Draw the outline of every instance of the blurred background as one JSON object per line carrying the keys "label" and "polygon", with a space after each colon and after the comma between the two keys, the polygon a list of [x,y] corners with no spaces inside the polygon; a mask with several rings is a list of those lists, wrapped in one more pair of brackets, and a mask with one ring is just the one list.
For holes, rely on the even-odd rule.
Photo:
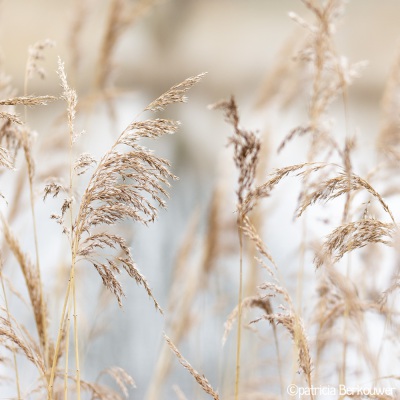
{"label": "blurred background", "polygon": [[[165,318],[158,314],[142,288],[125,277],[121,277],[127,295],[122,311],[104,291],[97,273],[83,266],[79,288],[83,359],[82,376],[94,380],[100,371],[112,365],[122,366],[134,379],[138,387],[130,392],[130,398],[143,399],[149,393],[163,345],[162,332],[174,331],[170,326],[171,288],[179,299],[179,286],[174,286],[174,272],[184,241],[188,238],[193,254],[179,271],[183,278],[190,277],[199,261],[206,237],[190,237],[189,229],[196,219],[199,232],[207,232],[208,211],[215,187],[222,182],[228,200],[225,207],[228,232],[226,238],[228,248],[238,238],[228,228],[235,221],[235,176],[231,152],[225,148],[230,130],[220,112],[209,110],[208,105],[232,95],[236,97],[244,126],[262,133],[268,146],[268,159],[265,176],[271,168],[297,162],[302,159],[303,144],[290,146],[278,155],[276,149],[291,129],[307,121],[308,93],[303,81],[307,76],[294,59],[298,43],[307,33],[287,15],[292,10],[311,22],[313,18],[300,0],[152,0],[122,1],[1,0],[0,5],[0,67],[9,76],[16,95],[23,95],[28,48],[38,41],[50,38],[56,45],[45,50],[40,66],[47,72],[44,80],[36,77],[29,81],[28,94],[59,96],[61,89],[56,71],[58,56],[65,62],[67,75],[78,94],[77,130],[84,129],[86,133],[79,143],[80,149],[101,156],[124,128],[150,102],[173,85],[202,72],[208,72],[204,80],[190,91],[188,104],[174,105],[159,115],[180,120],[183,124],[176,135],[147,143],[155,152],[171,161],[173,173],[180,178],[169,191],[168,210],[160,212],[159,219],[148,228],[127,223],[120,228],[131,240],[134,258],[166,313]],[[373,151],[381,123],[380,103],[385,83],[398,48],[400,4],[397,0],[354,0],[348,2],[344,15],[337,28],[336,43],[340,52],[352,61],[368,60],[369,64],[351,88],[349,96],[350,130],[358,134],[360,171],[368,172],[374,160]],[[59,228],[48,216],[57,209],[57,201],[42,202],[44,183],[48,176],[57,174],[68,161],[68,155],[54,151],[54,145],[62,133],[67,134],[66,122],[59,122],[66,105],[58,101],[48,106],[27,109],[27,123],[38,133],[33,152],[37,155],[35,184],[44,285],[47,292],[54,335],[57,327],[57,317],[68,271],[68,245]],[[209,284],[214,295],[204,292],[196,301],[193,315],[187,323],[188,336],[180,342],[181,353],[221,391],[232,386],[235,354],[234,334],[222,349],[223,323],[234,306],[237,289],[237,259],[227,257],[217,265],[221,272]],[[299,227],[293,221],[298,185],[285,187],[281,201],[271,200],[267,208],[270,226],[278,226],[271,236],[266,229],[266,241],[280,265],[284,265],[289,283],[293,277],[290,272],[291,258],[299,243]],[[201,397],[194,380],[172,359],[172,371],[160,391],[160,398],[173,398],[172,384],[177,383],[190,398]],[[29,200],[28,196],[20,199],[21,211],[12,225],[27,251],[33,255],[34,251],[30,228]],[[118,2],[122,9],[107,58],[103,54],[111,12]],[[12,198],[14,177],[6,175],[1,187],[6,198]],[[11,259],[6,271],[14,282],[22,281]],[[15,299],[11,305],[21,317],[29,318],[29,312]],[[340,104],[332,106],[339,130],[343,125]],[[267,364],[262,366],[273,382],[276,378],[276,367]],[[248,362],[242,374],[256,379],[251,366]],[[0,399],[12,395],[12,389],[0,390]],[[23,379],[29,384],[31,376],[28,367]],[[183,285],[181,296],[188,295]]]}

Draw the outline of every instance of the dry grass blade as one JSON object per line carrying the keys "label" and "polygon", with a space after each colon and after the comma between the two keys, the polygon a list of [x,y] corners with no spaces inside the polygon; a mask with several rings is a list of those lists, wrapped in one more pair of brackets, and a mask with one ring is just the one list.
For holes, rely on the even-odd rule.
{"label": "dry grass blade", "polygon": [[219,396],[217,392],[212,388],[208,381],[204,376],[199,374],[182,355],[166,334],[163,335],[168,345],[184,368],[187,369],[190,374],[194,377],[197,382],[205,392],[214,398],[214,400],[219,400]]}
{"label": "dry grass blade", "polygon": [[330,260],[333,255],[334,262],[339,261],[346,253],[365,246],[370,243],[382,243],[390,246],[392,244],[391,239],[393,236],[395,231],[395,227],[393,223],[386,223],[370,218],[345,224],[337,228],[330,234],[328,236],[320,252],[316,255],[315,262],[318,269],[326,260]]}
{"label": "dry grass blade", "polygon": [[0,105],[3,106],[7,106],[22,105],[27,106],[46,105],[50,102],[58,99],[56,98],[58,97],[51,96],[45,95],[47,96],[23,96],[11,98],[10,99],[0,100]]}
{"label": "dry grass blade", "polygon": [[182,82],[170,88],[170,89],[155,100],[146,107],[145,110],[154,111],[159,111],[164,110],[167,105],[174,103],[183,103],[187,101],[186,93],[206,75],[206,73],[202,73],[198,75],[188,78]]}

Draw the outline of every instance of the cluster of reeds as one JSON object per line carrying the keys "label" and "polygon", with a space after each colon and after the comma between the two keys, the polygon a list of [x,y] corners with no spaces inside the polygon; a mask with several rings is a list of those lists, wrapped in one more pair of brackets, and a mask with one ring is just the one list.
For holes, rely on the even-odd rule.
{"label": "cluster of reeds", "polygon": [[[79,291],[82,268],[94,268],[105,288],[115,296],[117,304],[122,308],[125,293],[119,277],[123,271],[143,288],[165,320],[164,340],[146,396],[150,400],[163,398],[174,366],[174,356],[203,392],[187,393],[181,382],[173,382],[176,399],[210,396],[215,399],[290,398],[289,383],[309,389],[310,400],[321,396],[313,388],[332,386],[395,388],[399,375],[391,362],[397,348],[398,312],[395,300],[399,285],[396,199],[397,189],[393,184],[382,188],[381,179],[392,180],[398,172],[399,148],[398,92],[400,88],[399,59],[395,62],[383,99],[383,121],[377,144],[379,163],[366,173],[355,167],[356,138],[350,129],[348,91],[366,62],[350,63],[335,47],[336,22],[344,12],[344,0],[301,0],[313,17],[312,23],[293,13],[289,15],[306,33],[288,46],[292,57],[279,62],[258,98],[257,109],[266,112],[272,95],[289,80],[297,81],[297,95],[292,91],[290,100],[283,95],[276,110],[297,102],[308,105],[308,119],[288,132],[276,149],[277,157],[302,136],[307,139],[302,162],[270,170],[270,160],[275,157],[267,136],[244,128],[235,96],[215,103],[209,108],[222,112],[232,132],[228,139],[236,182],[230,190],[225,175],[216,184],[204,223],[199,209],[194,214],[175,262],[167,307],[162,306],[135,262],[129,237],[117,230],[122,221],[145,225],[156,220],[159,209],[165,208],[170,181],[178,178],[170,171],[170,163],[144,146],[142,141],[176,133],[180,122],[152,115],[165,110],[170,104],[186,102],[186,93],[204,77],[203,73],[181,81],[141,110],[123,131],[116,134],[109,149],[99,159],[82,149],[79,117],[89,111],[84,106],[105,102],[111,112],[119,92],[112,82],[113,51],[123,32],[157,1],[141,0],[132,5],[126,0],[111,0],[92,91],[81,101],[72,85],[80,69],[79,35],[91,2],[77,2],[70,43],[71,81],[63,60],[57,59],[61,92],[53,96],[29,95],[29,81],[37,76],[44,79],[47,72],[40,66],[46,49],[55,45],[49,40],[38,42],[29,49],[23,95],[17,95],[9,77],[0,69],[0,167],[6,182],[13,182],[14,190],[1,195],[7,210],[1,213],[2,246],[0,261],[1,300],[0,323],[1,364],[14,375],[1,385],[15,388],[15,398],[62,399],[118,399],[129,396],[129,388],[136,384],[127,371],[115,365],[99,373],[99,380],[108,374],[115,382],[111,385],[87,380],[81,366]],[[221,353],[222,376],[204,376],[195,369],[196,360],[187,361],[179,350],[194,336],[203,298],[212,299],[215,311],[225,322],[221,336],[223,350],[208,348],[209,353]],[[53,295],[47,293],[39,243],[42,232],[37,215],[38,190],[47,204],[52,197],[60,210],[50,214],[69,248],[65,255],[53,261],[52,273],[57,274],[56,266],[67,260],[68,266],[59,307],[55,313]],[[64,113],[50,117],[60,129],[64,165],[40,176],[36,169],[35,132],[28,124],[27,114],[40,107],[63,102]],[[297,272],[291,275],[274,248],[269,246],[273,233],[286,227],[269,227],[272,200],[289,179],[296,184],[284,192],[297,200],[297,207],[290,211],[301,230],[298,249],[289,266]],[[26,192],[29,203],[34,256],[30,256],[13,228]],[[13,295],[29,305],[35,332],[12,312],[8,302]],[[337,397],[396,399],[390,391],[377,395],[358,391]],[[330,117],[333,104],[340,104],[344,132],[338,132]],[[34,365],[35,375],[27,388],[20,381],[27,362]],[[23,281],[15,285],[7,264],[18,265]],[[390,266],[377,262],[376,251],[382,251],[382,259],[397,260]],[[322,212],[326,219],[322,230],[316,230],[314,223]]]}

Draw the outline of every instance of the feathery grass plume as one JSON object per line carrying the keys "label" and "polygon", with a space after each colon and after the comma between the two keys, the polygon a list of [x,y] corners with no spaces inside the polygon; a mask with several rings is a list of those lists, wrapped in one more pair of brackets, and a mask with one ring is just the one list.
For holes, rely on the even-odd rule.
{"label": "feathery grass plume", "polygon": [[0,166],[10,169],[13,169],[13,161],[7,149],[0,147]]}
{"label": "feathery grass plume", "polygon": [[12,123],[19,124],[17,125],[22,125],[23,123],[19,118],[19,116],[15,114],[4,112],[0,112],[0,117],[1,119],[5,119]]}
{"label": "feathery grass plume", "polygon": [[362,220],[344,224],[335,229],[327,238],[322,247],[321,251],[317,253],[315,260],[316,268],[320,267],[326,259],[329,260],[333,257],[333,261],[336,262],[340,260],[346,253],[365,246],[370,243],[382,243],[390,246],[392,242],[391,240],[397,227],[392,223],[384,223],[378,220],[371,218],[367,218]]}
{"label": "feathery grass plume", "polygon": [[[335,23],[343,13],[344,7],[344,0],[329,0],[319,4],[309,0],[302,0],[305,5],[317,19],[313,25],[294,13],[289,13],[290,17],[309,33],[308,40],[298,54],[297,58],[310,64],[313,72],[312,87],[312,93],[309,108],[309,122],[295,128],[288,134],[279,147],[278,151],[282,150],[285,145],[296,136],[308,134],[312,136],[307,156],[307,162],[315,161],[316,156],[323,152],[327,152],[325,159],[328,160],[331,156],[333,151],[339,151],[339,146],[333,136],[328,122],[327,112],[330,105],[338,95],[342,95],[345,113],[346,123],[347,125],[347,88],[359,74],[360,70],[366,66],[366,61],[350,64],[346,58],[337,54],[334,42],[334,36],[336,29]],[[343,220],[347,221],[351,197],[349,191],[346,196],[346,201],[343,213]],[[304,189],[308,187],[307,178],[303,184]],[[346,172],[349,176],[351,171],[346,167]],[[348,167],[349,163],[344,165]],[[306,230],[306,224],[303,229]]]}
{"label": "feathery grass plume", "polygon": [[238,211],[245,214],[244,210],[241,209],[245,198],[247,197],[248,193],[252,191],[255,179],[258,157],[261,145],[260,141],[255,132],[247,131],[240,127],[240,121],[237,106],[233,95],[229,101],[223,100],[211,106],[212,109],[219,109],[223,111],[226,121],[234,128],[234,133],[231,137],[230,135],[228,144],[234,146],[234,161],[239,173],[237,194],[238,200]]}
{"label": "feathery grass plume", "polygon": [[[132,122],[121,134],[109,151],[103,156],[91,178],[83,195],[74,225],[74,235],[73,242],[77,252],[78,259],[85,259],[92,263],[99,273],[104,283],[115,295],[120,305],[123,291],[115,276],[120,270],[120,266],[140,284],[144,286],[147,292],[154,302],[157,309],[162,310],[154,297],[147,282],[134,263],[130,250],[122,237],[105,232],[93,232],[93,228],[106,225],[112,225],[124,219],[130,219],[145,224],[154,221],[158,214],[157,206],[165,208],[165,202],[162,197],[169,197],[164,187],[169,185],[168,178],[177,179],[169,170],[169,161],[156,156],[137,142],[143,137],[157,138],[165,134],[173,134],[179,126],[177,122],[161,119],[136,122]],[[104,261],[98,256],[98,250],[106,248],[116,251],[118,249],[122,251],[122,257],[118,254]],[[174,96],[174,91],[169,90],[163,95],[167,104],[179,101]],[[192,85],[200,80],[203,75],[199,75],[191,80]],[[190,88],[183,83],[185,90]],[[125,150],[126,146],[130,147],[130,151]],[[147,106],[145,110],[151,109]]]}
{"label": "feathery grass plume", "polygon": [[106,28],[97,64],[97,69],[95,85],[97,89],[102,90],[111,85],[111,77],[113,69],[113,62],[112,58],[114,50],[119,39],[128,28],[135,23],[137,19],[143,15],[146,11],[160,0],[139,0],[132,5],[131,5],[125,0],[111,0],[110,5],[110,10]]}
{"label": "feathery grass plume", "polygon": [[35,319],[39,339],[42,346],[44,349],[45,339],[45,333],[47,329],[47,322],[46,318],[47,314],[47,307],[41,294],[41,285],[37,271],[34,265],[30,260],[28,256],[24,253],[18,240],[12,232],[8,224],[3,215],[0,215],[4,237],[7,243],[9,248],[17,260],[22,272],[28,291],[29,296]]}
{"label": "feathery grass plume", "polygon": [[206,73],[202,73],[198,75],[190,77],[186,79],[182,82],[170,88],[170,89],[148,105],[144,110],[145,111],[149,110],[152,111],[160,111],[164,110],[167,105],[174,103],[183,103],[187,102],[186,93],[206,75]]}
{"label": "feathery grass plume", "polygon": [[[287,313],[281,313],[266,315],[262,318],[267,320],[272,323],[282,324],[290,334],[298,350],[299,356],[298,360],[299,366],[303,372],[307,379],[309,385],[311,386],[311,379],[312,365],[308,342],[303,325],[301,321],[296,314],[294,314],[289,310],[283,309]],[[253,321],[258,323],[258,320]]]}
{"label": "feathery grass plume", "polygon": [[336,198],[344,194],[347,194],[351,191],[356,191],[364,189],[379,201],[383,208],[389,215],[392,221],[394,222],[394,217],[389,207],[378,192],[365,180],[353,173],[341,172],[335,177],[320,183],[315,191],[309,194],[303,196],[303,197],[297,211],[296,216],[300,217],[309,206],[319,201],[328,201]]}
{"label": "feathery grass plume", "polygon": [[260,255],[266,258],[271,263],[274,268],[274,271],[269,267],[263,263],[262,264],[269,274],[273,279],[277,270],[277,266],[270,252],[265,244],[257,232],[255,227],[250,220],[248,216],[243,219],[243,223],[241,227],[243,232],[249,239],[249,240],[253,242],[257,251],[258,251]]}
{"label": "feathery grass plume", "polygon": [[[5,318],[0,316],[0,342],[3,346],[11,351],[15,349],[25,355],[26,358],[34,364],[37,368],[41,375],[44,375],[46,371],[43,358],[41,357],[39,349],[27,335],[28,333],[27,329],[23,331],[25,335],[19,332],[17,333],[13,326],[17,324],[17,323],[13,318],[12,322]],[[19,326],[19,327],[21,331],[22,326]]]}
{"label": "feathery grass plume", "polygon": [[46,77],[46,71],[39,64],[39,62],[44,60],[44,52],[46,48],[50,48],[55,46],[55,42],[49,39],[45,39],[37,42],[33,45],[29,47],[28,56],[28,61],[26,67],[26,79],[31,80],[36,73],[42,80]]}
{"label": "feathery grass plume", "polygon": [[215,400],[219,400],[219,395],[212,387],[204,375],[200,375],[190,364],[182,355],[168,336],[164,333],[164,337],[168,345],[173,352],[176,356],[183,367],[188,370],[189,373],[194,377],[197,382],[205,392],[211,396]]}
{"label": "feathery grass plume", "polygon": [[[369,367],[371,371],[374,371],[375,376],[379,376],[379,363],[376,356],[373,356],[371,351],[368,346],[368,326],[365,319],[367,312],[373,312],[385,316],[388,308],[380,309],[379,304],[373,301],[367,301],[362,299],[359,293],[356,285],[351,278],[340,273],[333,265],[327,264],[324,269],[318,287],[318,296],[319,298],[313,313],[313,320],[317,324],[318,328],[316,339],[316,369],[319,366],[323,352],[330,345],[334,344],[340,337],[335,329],[340,321],[346,324],[345,317],[350,322],[356,336],[360,339],[353,344],[358,345],[360,353]],[[349,338],[342,339],[347,342]]]}
{"label": "feathery grass plume", "polygon": [[[252,296],[243,299],[242,304],[242,310],[253,308],[259,308],[265,311],[266,314],[271,314],[273,313],[271,304],[269,298],[263,298],[259,296]],[[224,334],[222,340],[222,345],[225,345],[228,336],[238,315],[239,309],[237,305],[230,314],[227,319],[224,325],[225,331],[224,329]]]}
{"label": "feathery grass plume", "polygon": [[48,105],[49,102],[57,99],[57,97],[45,95],[46,96],[23,96],[11,98],[10,99],[0,100],[0,105],[3,106],[9,106],[20,105],[29,106],[44,105]]}
{"label": "feathery grass plume", "polygon": [[11,158],[14,162],[18,152],[23,146],[23,139],[22,128],[21,124],[14,123],[11,119],[7,119],[0,127],[0,140],[1,146],[7,150]]}
{"label": "feathery grass plume", "polygon": [[[11,318],[10,308],[9,306],[8,297],[5,284],[9,282],[4,276],[3,271],[4,265],[3,260],[0,256],[0,279],[1,283],[2,295],[4,303],[4,310],[6,314],[7,321],[9,322],[10,326],[12,325]],[[13,349],[12,354],[13,358],[12,358],[15,377],[15,382],[17,393],[18,398],[21,398],[21,394],[20,375],[17,358],[15,349]],[[5,364],[5,360],[1,360],[4,364]]]}
{"label": "feathery grass plume", "polygon": [[[252,321],[251,323],[256,323],[262,320],[267,320],[272,324],[279,324],[285,327],[288,332],[289,332],[298,352],[298,363],[306,378],[308,386],[311,388],[312,384],[311,374],[313,369],[312,364],[308,341],[302,321],[298,314],[295,311],[289,294],[286,289],[274,283],[266,282],[258,287],[262,290],[267,290],[268,292],[267,296],[272,297],[277,294],[282,295],[288,306],[279,305],[284,312],[282,313],[268,313],[259,318]],[[311,392],[311,399],[313,399],[313,395]]]}
{"label": "feathery grass plume", "polygon": [[317,172],[326,167],[330,165],[326,163],[302,163],[294,165],[277,169],[269,175],[270,177],[266,182],[262,184],[257,186],[248,192],[243,202],[242,210],[244,214],[248,214],[255,206],[260,199],[270,196],[271,191],[278,185],[281,180],[289,175],[295,173],[299,176],[313,172]]}

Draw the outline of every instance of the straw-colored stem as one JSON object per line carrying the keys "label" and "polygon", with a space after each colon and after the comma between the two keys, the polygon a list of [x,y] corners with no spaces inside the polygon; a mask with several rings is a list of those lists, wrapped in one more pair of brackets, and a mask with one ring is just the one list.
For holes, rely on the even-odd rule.
{"label": "straw-colored stem", "polygon": [[239,215],[237,222],[240,250],[240,257],[239,280],[238,305],[238,316],[237,337],[236,360],[236,365],[235,388],[235,400],[238,400],[239,396],[240,374],[241,343],[242,310],[243,292],[243,240],[241,226],[241,222],[242,220]]}
{"label": "straw-colored stem", "polygon": [[79,352],[78,330],[77,315],[77,307],[76,296],[75,273],[75,256],[74,258],[72,268],[72,293],[73,297],[74,323],[74,340],[75,352],[76,374],[76,383],[77,399],[79,400],[81,399],[80,392],[80,375]]}
{"label": "straw-colored stem", "polygon": [[71,285],[71,278],[72,270],[71,270],[69,279],[66,292],[62,311],[60,321],[56,345],[53,358],[52,365],[48,387],[48,400],[52,400],[53,386],[58,357],[60,346],[64,324],[67,308],[70,293]]}
{"label": "straw-colored stem", "polygon": [[64,382],[64,399],[67,400],[68,398],[68,381],[69,375],[68,371],[69,365],[69,346],[70,326],[70,322],[71,306],[72,302],[69,302],[68,310],[67,315],[66,326],[65,353],[65,361]]}

